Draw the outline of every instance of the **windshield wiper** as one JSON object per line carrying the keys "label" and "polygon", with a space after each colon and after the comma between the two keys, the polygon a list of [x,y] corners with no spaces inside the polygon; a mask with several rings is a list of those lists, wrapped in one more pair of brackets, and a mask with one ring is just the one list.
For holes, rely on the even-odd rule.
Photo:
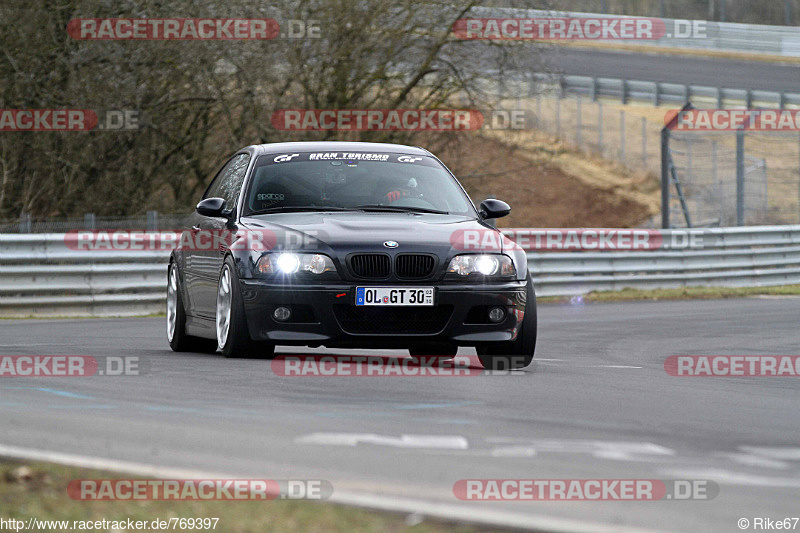
{"label": "windshield wiper", "polygon": [[251,212],[247,215],[254,215],[283,212],[314,212],[337,211],[353,211],[358,209],[329,206],[283,206],[279,207],[269,208]]}
{"label": "windshield wiper", "polygon": [[449,212],[439,210],[415,207],[388,206],[377,204],[369,204],[356,206],[353,209],[368,211],[406,212],[412,212],[438,214],[449,214]]}

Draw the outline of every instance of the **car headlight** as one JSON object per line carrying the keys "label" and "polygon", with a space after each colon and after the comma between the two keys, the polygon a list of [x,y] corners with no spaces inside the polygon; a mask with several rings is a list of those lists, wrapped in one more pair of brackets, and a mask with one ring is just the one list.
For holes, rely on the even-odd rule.
{"label": "car headlight", "polygon": [[448,273],[453,273],[463,276],[468,276],[472,274],[477,274],[488,277],[495,276],[514,276],[516,272],[512,259],[506,255],[496,254],[485,254],[483,255],[458,255],[453,257],[447,270]]}
{"label": "car headlight", "polygon": [[266,254],[259,259],[257,266],[258,272],[265,274],[273,274],[280,273],[288,275],[294,274],[298,272],[308,272],[314,274],[322,274],[326,272],[335,271],[335,267],[331,258],[323,254],[306,254],[284,253],[277,253],[275,254]]}

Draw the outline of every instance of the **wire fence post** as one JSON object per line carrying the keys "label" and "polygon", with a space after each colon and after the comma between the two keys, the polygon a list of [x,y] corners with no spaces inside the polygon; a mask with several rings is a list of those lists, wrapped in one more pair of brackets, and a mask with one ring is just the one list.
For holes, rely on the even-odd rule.
{"label": "wire fence post", "polygon": [[19,227],[19,233],[32,233],[32,221],[30,213],[23,212],[20,216]]}
{"label": "wire fence post", "polygon": [[540,128],[543,123],[542,110],[542,99],[540,94],[537,94],[536,99],[536,116],[537,124]]}
{"label": "wire fence post", "polygon": [[580,95],[577,100],[577,120],[576,137],[577,147],[579,151],[582,149],[582,100]]}
{"label": "wire fence post", "polygon": [[96,218],[94,213],[86,213],[84,216],[84,229],[93,230],[95,230],[95,226]]}
{"label": "wire fence post", "polygon": [[561,138],[561,98],[556,99],[556,137],[560,140]]}
{"label": "wire fence post", "polygon": [[146,228],[147,230],[154,231],[158,230],[158,212],[153,210],[147,211]]}
{"label": "wire fence post", "polygon": [[722,182],[718,179],[717,150],[718,145],[717,141],[712,141],[711,146],[711,167],[713,184],[719,199],[719,215],[720,225],[724,225],[725,215],[724,188]]}
{"label": "wire fence post", "polygon": [[744,131],[740,129],[736,133],[736,206],[737,226],[744,226],[744,209],[745,193],[744,189],[745,185],[744,138]]}
{"label": "wire fence post", "polygon": [[643,168],[647,169],[647,121],[646,117],[642,117],[641,120],[642,149],[642,164]]}
{"label": "wire fence post", "polygon": [[598,137],[599,153],[602,157],[604,151],[603,148],[603,107],[601,102],[597,102],[598,110]]}
{"label": "wire fence post", "polygon": [[686,180],[681,181],[685,185],[688,181],[690,184],[693,180],[694,175],[693,158],[693,152],[692,150],[694,137],[687,137],[686,144],[686,167],[685,172]]}
{"label": "wire fence post", "polygon": [[669,169],[669,141],[670,131],[667,126],[661,129],[661,214],[662,222],[661,227],[664,229],[670,229],[670,192]]}

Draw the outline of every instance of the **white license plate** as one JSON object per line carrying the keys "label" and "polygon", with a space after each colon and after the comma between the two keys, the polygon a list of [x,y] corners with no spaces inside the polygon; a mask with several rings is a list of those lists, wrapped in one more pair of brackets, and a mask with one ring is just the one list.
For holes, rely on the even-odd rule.
{"label": "white license plate", "polygon": [[356,306],[434,306],[434,289],[431,287],[357,287],[356,292]]}

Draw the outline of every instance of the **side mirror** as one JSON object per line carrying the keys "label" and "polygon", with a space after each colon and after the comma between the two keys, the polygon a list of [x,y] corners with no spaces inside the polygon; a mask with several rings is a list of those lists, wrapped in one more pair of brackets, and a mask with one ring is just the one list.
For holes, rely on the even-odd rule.
{"label": "side mirror", "polygon": [[480,205],[480,217],[485,220],[500,218],[506,216],[510,213],[511,207],[505,202],[495,199],[486,199]]}
{"label": "side mirror", "polygon": [[225,203],[224,198],[212,197],[203,200],[197,204],[196,211],[201,215],[212,217],[225,217],[226,215],[224,211]]}

